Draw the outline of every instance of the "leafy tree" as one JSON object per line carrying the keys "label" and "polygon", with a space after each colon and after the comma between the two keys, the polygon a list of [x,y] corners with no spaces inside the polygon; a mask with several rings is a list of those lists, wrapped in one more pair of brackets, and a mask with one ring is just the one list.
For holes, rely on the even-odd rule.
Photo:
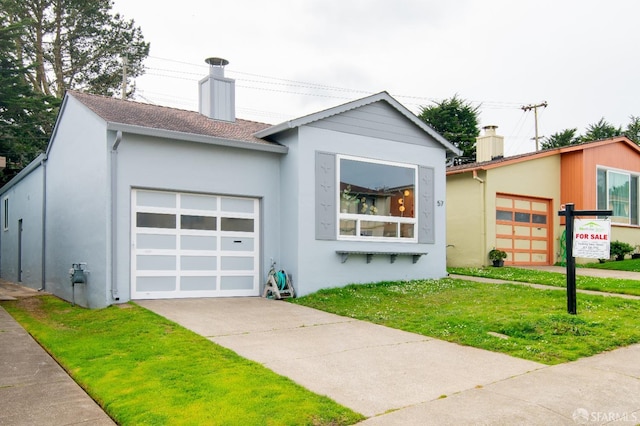
{"label": "leafy tree", "polygon": [[433,128],[454,145],[463,152],[462,156],[475,158],[476,146],[475,148],[476,140],[479,134],[478,121],[478,111],[479,107],[474,107],[468,102],[455,95],[451,98],[438,102],[434,102],[435,105],[421,107],[421,111],[418,117]]}
{"label": "leafy tree", "polygon": [[[123,71],[122,57],[127,58],[127,81],[144,73],[143,61],[149,53],[149,44],[144,41],[140,28],[135,26],[133,20],[128,21],[118,14],[111,14],[112,0],[0,0],[0,155],[7,156],[8,166],[0,180],[1,185],[46,149],[48,138],[54,125],[61,99],[67,89],[74,89],[107,96],[120,95]],[[133,89],[126,93],[127,98],[133,94]]]}
{"label": "leafy tree", "polygon": [[0,185],[5,183],[16,174],[34,158],[46,149],[48,136],[51,132],[57,109],[59,105],[59,100],[53,97],[35,93],[25,78],[26,71],[17,60],[15,53],[15,46],[16,42],[24,31],[23,24],[8,22],[7,16],[0,16],[0,154],[6,158],[7,166],[0,174]]}
{"label": "leafy tree", "polygon": [[581,142],[600,140],[622,135],[623,133],[621,127],[617,127],[617,128],[608,122],[602,117],[597,123],[592,124],[588,126],[586,132],[580,139]]}
{"label": "leafy tree", "polygon": [[543,140],[541,144],[541,149],[546,149],[562,147],[571,145],[575,144],[579,142],[579,136],[576,135],[577,131],[577,128],[573,128],[571,129],[566,129],[560,132],[555,133],[548,137]]}
{"label": "leafy tree", "polygon": [[122,57],[127,57],[127,75],[129,81],[145,72],[142,63],[149,51],[149,44],[144,41],[140,28],[135,26],[133,20],[128,21],[118,14],[111,14],[112,0],[0,0],[0,12],[14,21],[25,23],[26,33],[16,43],[16,57],[28,71],[26,75],[35,92],[62,98],[66,89],[76,89],[109,96],[120,93],[123,72]]}
{"label": "leafy tree", "polygon": [[625,130],[623,134],[640,146],[640,116],[630,116],[630,122],[627,126],[626,130]]}

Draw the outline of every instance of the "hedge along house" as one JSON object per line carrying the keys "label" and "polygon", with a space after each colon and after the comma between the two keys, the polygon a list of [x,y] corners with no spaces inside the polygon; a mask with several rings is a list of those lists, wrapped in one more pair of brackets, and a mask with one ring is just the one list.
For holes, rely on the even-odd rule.
{"label": "hedge along house", "polygon": [[489,265],[488,252],[495,247],[508,253],[505,265],[550,265],[563,260],[564,251],[562,239],[565,222],[558,214],[564,204],[572,202],[577,210],[613,209],[611,239],[640,245],[638,182],[640,175],[640,147],[625,137],[619,137],[503,158],[503,138],[496,134],[495,126],[488,126],[477,142],[477,163],[453,166],[447,169],[447,265],[456,267]]}
{"label": "hedge along house", "polygon": [[[0,191],[2,199],[1,277],[48,291],[84,306],[100,307],[133,299],[246,296],[259,296],[272,261],[290,272],[297,294],[304,295],[325,287],[372,281],[445,277],[445,157],[459,154],[458,150],[385,92],[274,126],[234,118],[234,80],[224,77],[224,60],[210,59],[210,75],[200,81],[200,113],[72,92],[66,94],[47,150]],[[75,264],[83,268],[87,284],[70,285],[70,268]]]}

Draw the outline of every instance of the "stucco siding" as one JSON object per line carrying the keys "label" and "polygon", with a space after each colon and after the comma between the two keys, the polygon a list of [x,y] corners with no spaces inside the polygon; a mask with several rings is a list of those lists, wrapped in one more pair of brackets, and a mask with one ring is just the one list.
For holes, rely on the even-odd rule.
{"label": "stucco siding", "polygon": [[[299,223],[297,227],[297,262],[290,267],[295,273],[294,280],[300,295],[308,294],[322,288],[339,286],[351,283],[375,282],[385,280],[394,280],[428,278],[439,278],[446,275],[445,254],[446,236],[445,225],[445,184],[444,180],[445,152],[443,148],[434,148],[407,143],[399,143],[382,139],[308,126],[299,128],[299,139],[291,144],[297,144],[296,174]],[[441,202],[441,206],[435,208],[435,244],[426,244],[399,242],[373,242],[369,241],[317,240],[315,234],[315,177],[313,173],[317,151],[411,164],[433,167],[435,176],[434,199]],[[389,256],[374,256],[368,265],[363,256],[352,255],[344,264],[335,250],[397,252],[428,252],[413,265],[411,256],[400,256],[391,264]],[[290,250],[287,246],[282,251]]]}
{"label": "stucco siding", "polygon": [[279,261],[281,256],[279,239],[281,203],[280,192],[280,154],[150,137],[125,133],[118,149],[117,160],[117,204],[116,225],[118,246],[117,255],[117,289],[121,302],[129,299],[131,278],[131,190],[137,188],[179,192],[188,192],[217,195],[228,195],[260,199],[261,222],[260,275],[262,281],[270,266],[271,259]]}
{"label": "stucco siding", "polygon": [[[1,278],[36,289],[42,288],[42,233],[43,179],[44,167],[40,165],[23,178],[18,184],[11,187],[0,196],[1,204],[0,222],[3,226],[0,231],[1,249],[0,257],[1,261]],[[4,228],[5,220],[5,198],[8,206],[7,229]]]}
{"label": "stucco siding", "polygon": [[447,244],[447,266],[456,267],[471,267],[485,264],[484,257],[486,241],[486,227],[484,210],[485,198],[484,194],[486,173],[481,171],[474,180],[472,172],[447,177],[446,190]]}
{"label": "stucco siding", "polygon": [[108,142],[105,123],[72,97],[67,97],[67,102],[57,126],[57,131],[49,150],[46,171],[47,176],[46,191],[46,290],[68,300],[72,300],[72,289],[68,272],[73,263],[85,262],[88,272],[88,281],[86,285],[77,285],[75,293],[76,302],[87,307],[101,307],[109,303],[106,292],[107,270],[107,222],[108,202],[107,147]]}

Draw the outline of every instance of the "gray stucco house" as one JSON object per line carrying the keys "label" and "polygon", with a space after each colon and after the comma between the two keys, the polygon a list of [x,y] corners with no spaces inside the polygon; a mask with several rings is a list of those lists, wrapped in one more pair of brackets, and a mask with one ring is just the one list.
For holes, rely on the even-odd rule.
{"label": "gray stucco house", "polygon": [[[235,118],[234,81],[223,76],[225,61],[211,62],[211,74],[200,81],[200,112],[185,111],[70,91],[66,94],[47,150],[0,190],[2,201],[0,243],[0,276],[92,308],[138,299],[243,296],[259,296],[272,262],[290,273],[298,296],[323,288],[374,281],[445,277],[445,157],[459,154],[457,149],[388,94],[384,92],[274,126]],[[85,270],[87,283],[71,286],[70,269],[75,263]]]}

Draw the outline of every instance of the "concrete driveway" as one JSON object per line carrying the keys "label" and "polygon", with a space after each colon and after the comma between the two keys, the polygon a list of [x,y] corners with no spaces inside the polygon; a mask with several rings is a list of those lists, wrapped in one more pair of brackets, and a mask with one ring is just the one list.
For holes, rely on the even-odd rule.
{"label": "concrete driveway", "polygon": [[575,424],[584,420],[593,424],[607,423],[601,419],[617,417],[616,424],[636,424],[640,422],[640,344],[571,363],[551,367],[501,354],[463,346],[331,314],[285,302],[256,298],[226,298],[138,301],[141,305],[247,358],[255,361],[317,393],[324,395],[371,418],[362,423],[374,425],[403,424]]}

